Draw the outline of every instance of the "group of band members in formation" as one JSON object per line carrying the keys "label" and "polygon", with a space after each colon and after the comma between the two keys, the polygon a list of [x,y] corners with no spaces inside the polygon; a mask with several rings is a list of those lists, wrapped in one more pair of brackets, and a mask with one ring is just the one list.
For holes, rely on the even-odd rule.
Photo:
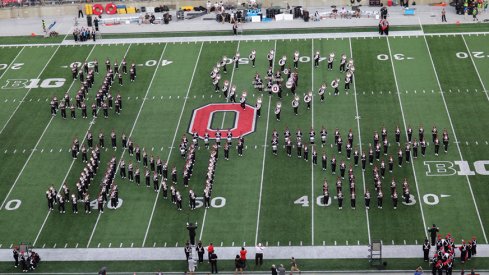
{"label": "group of band members in formation", "polygon": [[[144,175],[146,187],[149,188],[153,181],[153,188],[155,192],[161,191],[164,199],[167,199],[170,193],[172,203],[176,205],[178,210],[182,210],[182,193],[177,189],[178,175],[177,167],[173,166],[170,173],[172,184],[168,184],[169,180],[169,166],[167,161],[163,162],[159,156],[148,155],[145,149],[141,148],[123,133],[121,137],[123,149],[127,149],[130,156],[135,156],[136,163],[143,163],[144,171],[130,161],[127,166],[123,159],[117,164],[115,157],[110,160],[108,168],[102,181],[97,199],[99,212],[103,213],[104,203],[108,201],[106,196],[110,195],[110,209],[116,209],[118,204],[118,189],[113,180],[118,166],[121,179],[127,178],[139,186],[141,182],[141,173]],[[71,152],[73,159],[77,159],[80,154],[82,160],[86,165],[76,185],[78,196],[70,195],[68,186],[64,183],[61,189],[62,194],[58,194],[52,185],[46,193],[49,210],[53,210],[55,204],[59,204],[58,208],[61,213],[65,213],[65,202],[71,201],[73,212],[78,213],[77,203],[82,201],[85,205],[85,213],[91,213],[88,189],[96,174],[100,158],[100,150],[105,147],[105,138],[102,131],[98,136],[98,143],[94,145],[94,136],[89,130],[86,137],[87,146],[79,144],[79,140],[75,138],[73,142]],[[195,161],[195,150],[199,145],[199,137],[195,131],[192,135],[192,141],[190,145],[186,134],[183,135],[179,147],[180,156],[186,160],[183,170],[183,186],[188,189]],[[210,202],[215,170],[218,157],[218,149],[221,145],[219,132],[216,136],[216,143],[212,146],[203,194],[204,206],[210,208]],[[227,137],[227,141],[224,145],[224,159],[229,160],[229,151],[232,146],[232,134],[229,130]],[[189,189],[188,193],[190,210],[195,210],[197,195],[193,190]],[[117,149],[117,135],[113,129],[110,135],[112,148]],[[244,144],[244,139],[241,135],[238,139],[238,154],[242,156]],[[204,139],[205,148],[210,148],[209,135],[207,132]],[[88,160],[89,150],[91,150],[91,156]]]}
{"label": "group of band members in formation", "polygon": [[[432,238],[432,243],[426,238],[423,244],[424,260],[427,262],[431,260],[432,270],[432,274],[436,275],[445,273],[448,274],[452,274],[456,255],[456,249],[460,250],[460,263],[463,264],[477,254],[477,241],[475,236],[467,242],[463,239],[460,246],[456,247],[454,238],[449,232],[444,239],[441,234],[437,234],[437,239]],[[436,248],[432,258],[429,258],[430,251],[432,246]],[[428,229],[433,231],[433,228]],[[436,230],[439,230],[435,227]]]}
{"label": "group of band members in formation", "polygon": [[[274,72],[274,66],[275,52],[272,48],[267,55],[269,66],[265,77],[267,84],[265,85],[263,80],[259,73],[256,73],[252,81],[252,86],[260,92],[266,91],[270,94],[277,94],[280,99],[282,98],[283,85],[293,93],[294,97],[291,104],[295,114],[298,115],[298,110],[300,103],[300,97],[295,93],[299,82],[299,72],[298,74],[300,56],[299,51],[295,51],[293,57],[293,71],[287,64],[287,56],[284,55],[278,62],[280,69]],[[210,76],[216,92],[222,91],[225,97],[231,102],[236,102],[236,95],[237,89],[236,85],[230,83],[228,79],[223,81],[222,88],[220,84],[221,76],[221,70],[225,75],[227,72],[227,65],[228,59],[225,55],[211,71]],[[346,55],[342,53],[339,67],[339,71],[345,73],[344,84],[345,91],[348,91],[353,80],[355,69],[353,58],[348,59]],[[304,94],[303,99],[308,109],[310,109],[313,95],[312,90]],[[334,91],[335,96],[339,94],[340,79],[336,78],[331,82],[330,86]],[[319,89],[318,93],[321,102],[324,102],[327,88],[327,84],[323,83]],[[332,71],[335,59],[335,53],[330,53],[327,59],[327,69]],[[234,69],[239,69],[239,64],[240,54],[238,51],[232,59]],[[313,57],[314,63],[314,67],[318,69],[321,56],[318,50]],[[282,104],[279,100],[276,105],[275,110],[276,118],[279,122]],[[245,108],[246,102],[247,91],[243,91],[239,100],[242,108]],[[258,97],[255,106],[258,116],[260,116],[262,98]],[[253,67],[255,67],[256,57],[256,50],[252,50],[249,57]]]}
{"label": "group of band members in formation", "polygon": [[[54,204],[58,204],[58,209],[60,213],[65,213],[65,203],[71,202],[73,213],[78,214],[78,203],[82,203],[86,214],[91,213],[91,198],[89,194],[89,187],[93,182],[98,170],[100,162],[100,148],[104,148],[104,138],[102,133],[99,137],[99,144],[94,146],[93,141],[93,137],[90,131],[87,133],[87,147],[83,144],[81,149],[77,138],[74,139],[72,150],[72,158],[77,159],[80,152],[82,156],[82,161],[86,164],[80,175],[76,183],[76,193],[71,194],[68,185],[64,182],[59,193],[52,185],[46,193],[49,211],[54,209]],[[114,180],[116,171],[117,163],[116,158],[112,157],[108,164],[97,193],[96,199],[97,207],[101,214],[104,210],[104,205],[110,197],[110,209],[117,209],[119,199],[119,190],[117,185]],[[91,150],[89,159],[88,157],[88,147]]]}
{"label": "group of band members in formation", "polygon": [[[380,133],[374,130],[373,139],[373,144],[369,144],[368,154],[364,151],[360,152],[357,146],[354,146],[354,134],[350,128],[347,137],[346,148],[343,147],[343,140],[339,130],[335,128],[334,135],[334,144],[337,148],[337,153],[342,154],[343,149],[346,149],[346,157],[349,161],[353,153],[353,158],[354,162],[348,169],[345,160],[341,160],[339,166],[340,174],[337,178],[336,185],[336,196],[338,200],[338,207],[342,210],[344,195],[342,185],[347,169],[350,191],[351,206],[354,210],[356,206],[356,194],[354,170],[353,164],[356,168],[361,160],[362,171],[365,172],[368,157],[369,165],[373,166],[373,181],[377,195],[377,207],[382,210],[383,204],[382,181],[386,174],[386,169],[392,174],[394,167],[394,157],[390,154],[388,149],[391,145],[388,139],[388,130],[383,126]],[[407,130],[407,142],[405,143],[404,150],[401,146],[401,130],[397,126],[394,133],[397,146],[398,166],[402,167],[403,161],[410,163],[412,153],[412,158],[416,159],[418,156],[418,148],[421,147],[421,155],[425,157],[427,144],[423,126],[418,127],[419,139],[413,138],[413,129],[409,126]],[[290,130],[287,127],[284,132],[284,147],[288,157],[292,157],[292,148],[295,147],[297,153],[297,157],[308,161],[310,150],[313,164],[317,166],[318,160],[318,153],[316,150],[316,134],[314,128],[309,131],[309,146],[302,142],[303,135],[300,129],[297,130],[295,143],[293,143]],[[398,199],[396,179],[392,178],[390,188],[393,208],[397,210]],[[278,155],[279,143],[279,133],[274,129],[272,133],[271,147],[273,155]],[[402,184],[402,190],[403,201],[408,205],[411,200],[411,196],[408,182],[405,178]],[[434,145],[434,152],[437,157],[440,146],[437,127],[433,126],[432,131],[432,141]],[[323,186],[323,203],[329,206],[330,193],[328,183],[325,178]],[[323,127],[320,132],[320,137],[321,147],[325,147],[327,143],[328,130]],[[447,153],[449,141],[448,131],[444,129],[442,135],[444,150]],[[337,162],[335,155],[332,155],[330,160],[331,172],[334,176],[336,174]],[[321,158],[322,170],[327,171],[328,158],[324,149]],[[365,206],[368,210],[370,206],[371,195],[368,189],[364,192]],[[381,154],[388,158],[387,161],[381,158]],[[374,159],[380,163],[374,165]]]}
{"label": "group of band members in formation", "polygon": [[[128,73],[126,61],[124,57],[119,65],[116,59],[112,66],[111,61],[107,58],[105,62],[106,68],[106,74],[102,84],[95,96],[95,101],[91,103],[91,107],[87,106],[89,93],[95,82],[95,74],[99,74],[99,67],[97,59],[90,63],[86,61],[79,67],[80,62],[75,62],[71,65],[71,69],[73,81],[77,79],[80,81],[81,85],[75,96],[75,102],[73,103],[68,90],[60,101],[55,95],[50,101],[51,115],[56,116],[59,110],[62,118],[66,120],[68,109],[72,119],[77,119],[76,109],[81,110],[81,117],[87,119],[87,109],[91,108],[92,117],[97,119],[98,110],[102,109],[104,118],[108,118],[109,114],[109,109],[115,109],[115,113],[119,115],[122,109],[122,97],[119,92],[114,99],[110,91],[117,77],[119,86],[123,86],[123,75]],[[136,78],[136,66],[133,62],[129,69],[130,81],[134,82]]]}

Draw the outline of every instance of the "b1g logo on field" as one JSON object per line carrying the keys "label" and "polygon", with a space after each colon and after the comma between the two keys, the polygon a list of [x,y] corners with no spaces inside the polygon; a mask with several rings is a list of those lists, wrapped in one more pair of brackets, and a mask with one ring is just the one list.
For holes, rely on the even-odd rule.
{"label": "b1g logo on field", "polygon": [[41,81],[41,79],[7,79],[5,84],[0,88],[5,89],[19,89],[24,88],[28,89],[37,88],[59,88],[63,86],[65,84],[66,80],[65,78],[48,78]]}
{"label": "b1g logo on field", "polygon": [[[210,138],[215,138],[215,134],[218,129],[216,128],[212,128],[212,122],[214,115],[220,112],[235,112],[235,117],[232,129],[230,129],[234,138],[247,135],[255,131],[256,121],[256,111],[254,107],[247,105],[245,109],[241,108],[240,103],[215,103],[213,104],[209,104],[193,110],[188,132],[191,134],[197,131],[199,137],[203,139],[206,132],[209,133]],[[226,137],[227,128],[225,132],[221,132],[222,138]]]}
{"label": "b1g logo on field", "polygon": [[467,161],[424,161],[424,164],[427,169],[426,174],[428,176],[447,176],[458,175],[463,176],[484,175],[489,175],[489,170],[485,167],[489,167],[489,160],[480,160],[473,163],[474,170],[473,171]]}

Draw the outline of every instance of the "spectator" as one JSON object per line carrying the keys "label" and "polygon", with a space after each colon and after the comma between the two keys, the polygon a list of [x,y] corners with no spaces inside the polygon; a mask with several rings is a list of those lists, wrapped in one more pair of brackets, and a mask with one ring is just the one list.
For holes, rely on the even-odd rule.
{"label": "spectator", "polygon": [[255,264],[256,266],[260,265],[260,267],[263,263],[263,256],[264,248],[261,243],[257,243],[259,244],[255,247],[256,252],[255,253]]}
{"label": "spectator", "polygon": [[291,266],[291,270],[290,268],[291,273],[289,274],[293,274],[295,272],[299,272],[299,273],[301,272],[299,268],[298,269],[298,265],[294,257],[292,257],[291,260],[290,264]]}
{"label": "spectator", "polygon": [[197,262],[191,255],[188,259],[188,268],[189,274],[193,274],[195,270],[197,263]]}
{"label": "spectator", "polygon": [[81,18],[85,17],[84,16],[83,11],[83,5],[79,5],[78,8],[78,18],[82,17]]}
{"label": "spectator", "polygon": [[214,252],[212,253],[211,253],[209,258],[210,258],[211,269],[211,273],[216,273],[216,274],[218,273],[217,264],[217,258],[218,258],[216,254]]}
{"label": "spectator", "polygon": [[240,253],[240,258],[242,263],[242,267],[243,269],[246,268],[246,260],[247,250],[243,247],[242,246]]}
{"label": "spectator", "polygon": [[441,12],[442,18],[442,22],[447,22],[446,17],[446,12],[444,8],[443,7]]}
{"label": "spectator", "polygon": [[243,271],[242,262],[240,258],[240,255],[236,255],[235,262],[235,273],[233,274],[237,274],[239,272],[241,275]]}
{"label": "spectator", "polygon": [[273,264],[272,263],[271,270],[271,275],[278,275],[278,271],[275,265]]}
{"label": "spectator", "polygon": [[284,266],[282,265],[284,264],[280,264],[279,268],[277,269],[278,271],[278,275],[285,275],[285,273],[286,271]]}

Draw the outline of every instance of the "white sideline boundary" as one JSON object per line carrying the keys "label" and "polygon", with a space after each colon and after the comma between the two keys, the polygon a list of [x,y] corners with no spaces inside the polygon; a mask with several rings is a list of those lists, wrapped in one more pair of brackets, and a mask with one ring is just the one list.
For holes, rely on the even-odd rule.
{"label": "white sideline boundary", "polygon": [[[88,41],[81,43],[75,42],[71,40],[66,40],[60,43],[30,44],[0,44],[0,48],[7,47],[25,47],[70,46],[86,46],[94,44],[101,45],[126,44],[146,44],[150,45],[156,43],[195,43],[208,42],[241,41],[249,42],[258,41],[263,41],[293,39],[346,39],[348,38],[363,39],[383,38],[376,32],[352,32],[350,33],[319,33],[297,34],[276,34],[229,36],[215,35],[217,36],[202,36],[180,37],[161,37],[106,39],[94,41]],[[389,33],[389,37],[409,38],[414,37],[452,36],[475,35],[489,35],[489,32],[475,32],[453,33],[426,33],[419,30],[417,31],[397,31]]]}
{"label": "white sideline boundary", "polygon": [[[40,255],[43,261],[75,261],[79,262],[94,261],[130,261],[169,260],[186,260],[182,247],[159,248],[62,248],[54,249],[50,248],[40,249],[34,249]],[[367,245],[351,246],[279,246],[266,247],[265,259],[289,259],[293,256],[299,259],[365,259],[367,262],[369,253]],[[422,262],[422,252],[421,245],[383,245],[382,252],[383,259],[388,258],[400,258],[404,259],[417,258]],[[241,247],[216,247],[215,250],[220,260],[233,260]],[[477,245],[477,254],[476,258],[489,257],[489,245]],[[12,261],[12,253],[11,249],[0,249],[0,261]]]}

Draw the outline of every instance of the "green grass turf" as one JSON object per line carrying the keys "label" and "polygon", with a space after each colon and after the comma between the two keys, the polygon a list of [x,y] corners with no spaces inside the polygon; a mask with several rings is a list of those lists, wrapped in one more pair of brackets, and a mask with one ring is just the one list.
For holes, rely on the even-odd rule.
{"label": "green grass turf", "polygon": [[0,37],[0,44],[6,45],[17,44],[37,44],[54,43],[58,43],[62,42],[65,36],[61,35],[56,37],[49,37],[45,38],[44,36],[38,36],[40,35],[36,36],[4,36]]}
{"label": "green grass turf", "polygon": [[[431,177],[425,161],[444,161],[467,160],[473,171],[473,161],[484,160],[488,150],[485,133],[487,112],[487,97],[477,75],[478,71],[486,86],[487,77],[487,36],[440,37],[351,39],[283,40],[260,42],[178,43],[146,45],[26,47],[14,62],[24,63],[21,69],[2,71],[2,87],[8,79],[62,77],[68,79],[63,87],[55,89],[2,89],[0,121],[3,126],[17,107],[20,100],[29,93],[0,136],[0,151],[2,155],[0,201],[21,200],[18,210],[0,210],[0,223],[11,225],[0,229],[0,243],[5,247],[23,241],[46,247],[126,247],[181,246],[188,238],[183,226],[189,220],[199,222],[198,239],[226,246],[252,245],[256,241],[276,245],[366,244],[372,239],[381,239],[387,244],[420,243],[425,235],[425,227],[435,223],[440,226],[443,234],[451,233],[458,241],[476,235],[480,243],[486,243],[476,209],[477,204],[483,227],[488,228],[487,188],[484,175]],[[264,76],[268,65],[264,57],[270,49],[276,49],[275,70],[280,56],[286,55],[291,66],[292,53],[297,49],[303,57],[299,65],[299,86],[297,91],[301,98],[298,117],[292,113],[290,91],[284,88],[281,121],[275,121],[274,108],[279,99],[264,92],[261,117],[257,119],[255,132],[245,137],[246,150],[241,158],[233,147],[229,161],[219,158],[213,194],[218,207],[190,211],[187,205],[187,191],[180,180],[177,186],[184,199],[184,211],[177,211],[175,206],[147,187],[139,186],[116,177],[123,203],[119,210],[108,210],[100,216],[95,210],[91,215],[53,212],[47,213],[44,192],[51,185],[58,189],[65,177],[71,191],[84,166],[79,159],[73,163],[68,150],[74,136],[82,140],[88,128],[96,135],[103,130],[108,146],[110,130],[115,129],[119,139],[123,132],[150,154],[167,161],[181,172],[184,162],[178,151],[181,136],[189,131],[191,111],[208,103],[225,102],[221,93],[215,93],[209,78],[209,71],[223,55],[231,58],[238,50],[246,58],[253,48],[258,52],[256,68],[245,62],[236,71],[231,64],[221,78],[236,84],[239,92],[248,90],[248,103],[254,105],[260,93],[252,88],[251,80],[256,72]],[[316,130],[316,150],[349,165],[354,163],[332,146],[334,129],[339,128],[344,141],[350,128],[355,135],[354,145],[366,152],[375,131],[387,126],[390,143],[389,154],[393,155],[396,163],[393,174],[383,179],[384,205],[382,210],[376,208],[374,198],[367,214],[363,205],[364,186],[375,196],[371,166],[367,165],[364,179],[359,167],[355,167],[357,202],[356,210],[349,208],[350,196],[347,179],[343,180],[344,206],[340,211],[334,198],[328,207],[317,203],[324,179],[328,180],[331,195],[336,196],[336,175],[321,170],[321,163],[317,166],[296,157],[295,150],[289,159],[281,148],[277,157],[270,152],[271,131],[277,129],[282,147],[284,127],[289,127],[293,136],[299,127],[307,144],[310,126]],[[129,83],[126,75],[123,88],[115,83],[111,93],[123,95],[123,113],[117,117],[111,109],[109,119],[98,118],[92,126],[89,119],[63,120],[58,116],[51,119],[47,99],[54,95],[60,98],[67,90],[73,97],[79,86],[78,80],[73,84],[68,66],[74,61],[99,59],[101,73],[89,95],[91,100],[105,70],[103,63],[106,58],[121,60],[126,53],[128,62],[139,64],[137,82]],[[328,71],[324,60],[319,68],[312,68],[310,57],[316,49],[324,56],[333,51],[339,59],[342,53],[354,57],[357,71],[350,91],[345,92],[341,83],[339,96],[333,96],[330,84],[334,78],[345,78],[338,72],[339,60],[335,60],[334,71]],[[406,140],[405,130],[410,124],[417,139],[418,125],[424,125],[428,142],[427,156],[397,168],[397,148],[393,133],[396,126],[400,126],[402,149]],[[408,207],[400,203],[397,210],[392,209],[389,185],[393,175],[400,195],[402,179],[407,178],[416,203]],[[197,152],[197,160],[190,186],[201,197],[210,152],[202,146]],[[448,153],[434,156],[430,132],[432,125],[447,129],[451,139]],[[102,164],[90,191],[93,200],[107,162],[113,156],[135,162],[135,157],[109,147],[102,151]],[[234,116],[218,114],[212,124],[224,128],[233,126]],[[9,65],[22,48],[11,48],[0,62]],[[314,93],[312,109],[306,110],[302,97],[311,88]],[[317,90],[324,81],[328,86],[326,101],[320,104]],[[323,125],[330,132],[326,146],[320,146],[319,131]],[[473,53],[475,66],[470,58],[459,52],[468,52],[463,39]],[[294,203],[300,198],[307,199],[308,206]],[[160,59],[172,64],[155,66]],[[29,227],[19,220],[29,217]],[[453,220],[454,213],[463,213],[457,220]],[[440,95],[437,76],[444,94]],[[30,153],[37,143],[37,151]]]}

